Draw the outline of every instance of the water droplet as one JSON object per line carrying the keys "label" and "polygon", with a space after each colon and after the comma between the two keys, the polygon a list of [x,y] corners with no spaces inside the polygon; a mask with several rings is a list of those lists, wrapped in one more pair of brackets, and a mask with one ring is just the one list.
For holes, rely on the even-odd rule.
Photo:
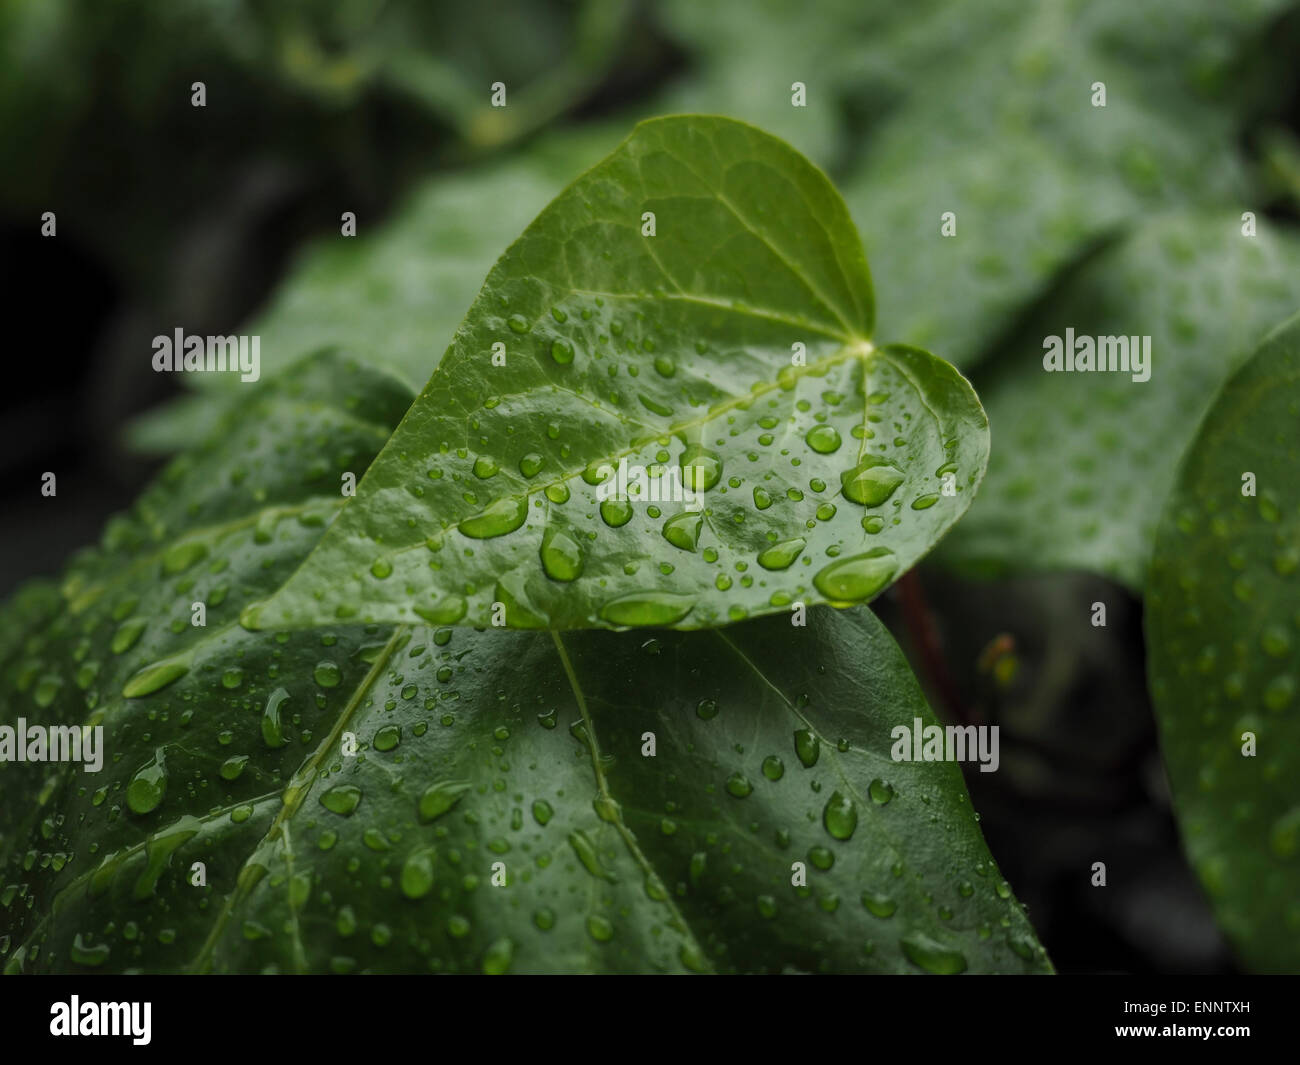
{"label": "water droplet", "polygon": [[769,755],[764,760],[762,764],[762,772],[767,779],[773,781],[780,780],[784,774],[784,765],[782,759],[775,755]]}
{"label": "water droplet", "polygon": [[795,538],[769,547],[757,555],[757,562],[763,568],[770,571],[778,571],[786,569],[798,558],[807,544],[804,538]]}
{"label": "water droplet", "polygon": [[196,542],[174,544],[163,553],[161,560],[162,570],[165,575],[174,575],[180,573],[205,557],[209,553],[206,544]]}
{"label": "water droplet", "polygon": [[[431,624],[442,625],[450,625],[464,617],[467,611],[467,603],[461,596],[452,595],[444,598],[432,607],[414,606],[412,611]],[[440,640],[436,635],[435,640],[440,646],[446,643],[449,636]]]}
{"label": "water droplet", "polygon": [[535,452],[529,452],[522,457],[519,461],[519,468],[522,475],[527,478],[531,478],[537,474],[542,468],[544,464],[544,460],[542,456]]}
{"label": "water droplet", "polygon": [[868,793],[874,802],[881,805],[887,804],[895,795],[895,789],[887,783],[878,778],[872,780],[868,789]]}
{"label": "water droplet", "polygon": [[435,852],[429,848],[422,848],[411,853],[404,864],[400,875],[400,887],[405,896],[412,899],[422,898],[432,889],[434,882]]}
{"label": "water droplet", "polygon": [[161,660],[144,667],[131,676],[124,685],[122,693],[125,698],[139,698],[160,690],[186,674],[190,668],[192,652],[187,651],[172,657]]}
{"label": "water droplet", "polygon": [[962,952],[947,947],[923,933],[918,931],[912,931],[900,938],[900,945],[903,951],[910,960],[921,968],[930,973],[948,975],[963,972],[968,965]]}
{"label": "water droplet", "polygon": [[69,952],[71,960],[82,965],[94,967],[102,965],[109,959],[111,948],[106,942],[93,946],[88,946],[84,943],[82,934],[77,932]]}
{"label": "water droplet", "polygon": [[805,436],[805,441],[812,450],[821,454],[827,454],[835,452],[840,448],[842,441],[840,434],[832,425],[819,424],[810,429]]}
{"label": "water droplet", "polygon": [[520,498],[505,497],[495,501],[478,514],[460,521],[458,528],[462,534],[472,539],[486,539],[501,536],[514,531],[524,524],[528,514],[528,502],[526,497]]}
{"label": "water droplet", "polygon": [[760,486],[755,486],[753,490],[753,499],[755,507],[760,511],[768,509],[772,504],[772,499],[769,493]]}
{"label": "water droplet", "polygon": [[723,464],[718,454],[700,445],[691,445],[684,450],[681,457],[682,482],[684,487],[697,492],[707,491],[716,485],[722,474]]}
{"label": "water droplet", "polygon": [[684,511],[665,521],[662,530],[664,538],[675,547],[692,552],[696,550],[699,534],[702,527],[703,516],[699,511]]}
{"label": "water droplet", "polygon": [[835,561],[820,570],[813,579],[815,587],[832,603],[857,603],[872,597],[888,584],[897,570],[897,559],[893,552],[885,548],[877,548],[862,554]]}
{"label": "water droplet", "polygon": [[138,640],[146,628],[147,622],[142,619],[133,619],[125,622],[118,627],[114,634],[110,643],[110,649],[115,654],[121,654],[130,649]]}
{"label": "water droplet", "polygon": [[809,768],[815,765],[818,760],[820,751],[820,742],[816,734],[809,729],[795,730],[794,736],[795,748],[798,759],[804,767]]}
{"label": "water droplet", "polygon": [[624,595],[610,601],[603,606],[600,612],[601,618],[615,625],[634,627],[639,626],[663,627],[672,625],[687,616],[693,608],[695,601],[693,597],[671,593],[648,590]]}
{"label": "water droplet", "polygon": [[575,853],[584,867],[592,876],[614,883],[616,879],[613,874],[606,870],[600,860],[595,846],[585,832],[581,830],[576,830],[569,835],[568,840]]}
{"label": "water droplet", "polygon": [[703,720],[710,720],[717,716],[718,710],[718,705],[715,699],[702,699],[697,703],[696,712],[698,717]]}
{"label": "water droplet", "polygon": [[676,374],[676,365],[672,359],[663,355],[659,355],[654,360],[654,366],[657,373],[666,378],[670,378]]}
{"label": "water droplet", "polygon": [[612,528],[618,528],[630,521],[633,515],[633,508],[629,501],[611,498],[601,501],[599,508],[600,515],[605,524]]}
{"label": "water droplet", "polygon": [[897,904],[895,900],[883,893],[872,892],[864,890],[861,895],[861,903],[872,915],[883,919],[891,916],[897,911]]}
{"label": "water droplet", "polygon": [[470,782],[460,781],[444,781],[432,784],[423,793],[418,802],[418,812],[421,822],[428,823],[443,815],[454,806],[471,787]]}
{"label": "water droplet", "polygon": [[358,786],[340,784],[330,788],[321,794],[319,801],[327,809],[334,813],[344,816],[349,816],[356,810],[362,798],[362,791]]}
{"label": "water droplet", "polygon": [[507,321],[509,328],[515,333],[521,335],[528,333],[531,328],[530,322],[520,314],[512,314]]}
{"label": "water droplet", "polygon": [[553,580],[564,582],[573,581],[583,573],[584,559],[580,543],[567,530],[554,527],[547,527],[544,532],[539,553],[544,571]]}
{"label": "water droplet", "polygon": [[594,914],[587,917],[586,927],[591,938],[599,942],[607,942],[612,939],[614,932],[611,922],[600,914]]}
{"label": "water droplet", "polygon": [[372,563],[370,567],[370,572],[376,579],[385,579],[391,575],[393,571],[392,562],[385,558],[377,558]]}
{"label": "water droplet", "polygon": [[567,340],[558,338],[551,343],[550,352],[552,358],[557,364],[566,365],[572,362],[574,357],[574,346]]}
{"label": "water droplet", "polygon": [[289,692],[283,687],[278,687],[270,695],[265,705],[261,723],[261,730],[263,739],[266,745],[271,748],[283,747],[287,742],[283,735],[280,718],[281,707],[289,697]]}
{"label": "water droplet", "polygon": [[320,687],[327,688],[337,687],[341,681],[341,671],[335,662],[327,660],[322,660],[314,668],[313,675],[316,682]]}
{"label": "water droplet", "polygon": [[905,478],[903,472],[885,460],[875,456],[868,456],[854,468],[841,474],[841,483],[844,497],[851,501],[866,506],[879,506],[888,500]]}
{"label": "water droplet", "polygon": [[741,773],[735,772],[726,781],[725,788],[730,795],[737,798],[744,798],[750,795],[753,790],[752,783]]}
{"label": "water droplet", "polygon": [[553,807],[545,799],[537,799],[532,805],[532,813],[534,818],[539,825],[543,826],[547,825],[554,815]]}
{"label": "water droplet", "polygon": [[127,786],[127,805],[135,814],[146,814],[155,809],[162,800],[166,787],[165,748],[158,747],[152,758],[135,772]]}
{"label": "water droplet", "polygon": [[494,476],[499,472],[499,468],[495,461],[488,457],[483,455],[478,455],[475,460],[472,469],[473,474],[480,479],[488,479]]}
{"label": "water droplet", "polygon": [[823,811],[823,824],[829,834],[837,840],[845,841],[851,838],[857,826],[858,820],[858,812],[851,798],[836,790],[828,800]]}
{"label": "water droplet", "polygon": [[551,502],[557,504],[564,504],[570,499],[570,491],[568,487],[565,483],[561,482],[549,485],[545,488],[544,493]]}

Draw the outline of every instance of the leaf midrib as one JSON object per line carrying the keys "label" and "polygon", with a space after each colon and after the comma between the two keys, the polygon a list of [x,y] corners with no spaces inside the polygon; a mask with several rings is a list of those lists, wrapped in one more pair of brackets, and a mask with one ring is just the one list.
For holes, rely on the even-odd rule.
{"label": "leaf midrib", "polygon": [[[657,431],[652,435],[637,439],[625,449],[597,458],[604,463],[612,463],[635,453],[661,437],[678,435],[708,423],[783,387],[781,381],[776,379],[710,408],[702,415]],[[866,362],[879,351],[868,339],[858,338],[854,343],[847,343],[831,355],[802,367],[793,367],[795,380],[810,376],[819,376],[818,371],[825,371],[854,359]],[[555,486],[562,485],[585,472],[598,459],[590,459],[580,467],[575,467],[544,483],[529,486],[521,493],[498,496],[475,514],[508,499],[524,501]],[[429,542],[441,544],[449,532],[454,531],[462,518],[455,523],[420,540],[397,547],[379,557],[390,558],[428,546]]]}

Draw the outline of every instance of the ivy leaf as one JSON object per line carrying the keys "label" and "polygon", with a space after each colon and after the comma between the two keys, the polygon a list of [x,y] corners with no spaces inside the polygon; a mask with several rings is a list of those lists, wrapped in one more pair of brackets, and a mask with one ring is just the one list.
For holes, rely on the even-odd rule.
{"label": "ivy leaf", "polygon": [[1187,852],[1209,896],[1221,925],[1249,968],[1259,971],[1296,971],[1300,950],[1295,932],[1300,884],[1300,805],[1295,784],[1300,736],[1297,695],[1300,671],[1300,493],[1295,474],[1300,464],[1300,316],[1291,318],[1265,340],[1251,359],[1222,389],[1191,446],[1161,520],[1149,585],[1146,620],[1151,685],[1173,797]]}
{"label": "ivy leaf", "polygon": [[[299,632],[251,633],[233,622],[245,602],[265,594],[310,547],[336,503],[333,474],[362,462],[406,398],[384,377],[325,356],[269,385],[203,449],[181,458],[59,585],[35,584],[0,613],[0,722],[102,726],[102,770],[90,775],[73,763],[7,762],[0,776],[0,955],[7,972],[364,971],[1048,971],[1049,962],[985,846],[957,766],[947,762],[892,763],[893,727],[935,722],[897,646],[869,611],[810,610],[805,628],[775,617],[707,633],[539,633],[348,625]],[[319,481],[302,482],[303,464],[323,446],[330,460]],[[207,627],[190,625],[193,601],[207,602]]]}
{"label": "ivy leaf", "polygon": [[866,602],[923,555],[965,510],[987,462],[987,426],[974,392],[948,364],[916,348],[873,346],[870,276],[845,206],[824,176],[785,144],[741,122],[685,115],[642,123],[621,147],[555,199],[498,262],[429,383],[317,550],[285,587],[243,619],[252,627],[298,627],[342,620],[567,628],[636,626],[706,627],[801,604]]}
{"label": "ivy leaf", "polygon": [[[1087,568],[1139,589],[1143,583],[1161,505],[1173,485],[1177,463],[1214,395],[1268,329],[1300,304],[1300,239],[1262,223],[1256,237],[1243,236],[1240,212],[1187,212],[1158,218],[1090,262],[1023,325],[998,359],[975,375],[1001,443],[992,460],[981,501],[943,548],[943,559],[978,574]],[[1044,372],[1044,338],[1065,335],[1068,327],[1078,336],[1151,336],[1150,379],[1141,383],[1120,372]]]}

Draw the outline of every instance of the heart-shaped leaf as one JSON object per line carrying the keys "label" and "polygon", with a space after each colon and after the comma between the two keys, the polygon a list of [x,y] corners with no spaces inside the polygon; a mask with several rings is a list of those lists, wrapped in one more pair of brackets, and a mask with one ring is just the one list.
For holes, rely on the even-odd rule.
{"label": "heart-shaped leaf", "polygon": [[987,425],[977,398],[955,369],[923,351],[871,344],[872,295],[862,249],[842,201],[822,173],[783,143],[735,120],[689,116],[644,122],[615,152],[558,196],[499,261],[424,391],[319,547],[285,588],[244,618],[251,627],[295,627],[346,620],[566,628],[634,626],[705,627],[803,604],[865,602],[923,555],[965,510],[987,462]]}
{"label": "heart-shaped leaf", "polygon": [[[288,373],[227,419],[209,446],[174,463],[131,516],[114,522],[101,549],[82,556],[61,584],[36,583],[0,612],[0,724],[103,728],[98,773],[69,762],[6,762],[0,769],[0,962],[9,971],[784,971],[1045,971],[1049,963],[984,845],[957,766],[947,762],[893,763],[891,729],[934,720],[897,646],[870,612],[812,609],[803,628],[776,617],[707,633],[534,633],[346,625],[299,632],[251,633],[233,622],[244,603],[267,594],[316,539],[338,504],[337,479],[361,468],[410,398],[386,379],[327,356]],[[206,627],[192,625],[195,601],[207,605]]]}
{"label": "heart-shaped leaf", "polygon": [[1150,677],[1169,778],[1187,852],[1212,901],[1220,923],[1248,966],[1259,971],[1295,971],[1300,964],[1300,789],[1300,698],[1300,481],[1300,317],[1294,317],[1273,333],[1219,394],[1186,457],[1161,521],[1149,583],[1146,617]]}

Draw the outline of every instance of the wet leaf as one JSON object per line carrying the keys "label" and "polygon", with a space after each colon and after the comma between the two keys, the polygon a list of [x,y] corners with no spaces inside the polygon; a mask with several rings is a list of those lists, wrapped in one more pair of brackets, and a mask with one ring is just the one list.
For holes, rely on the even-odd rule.
{"label": "wet leaf", "polygon": [[1300,961],[1295,930],[1300,917],[1300,796],[1295,785],[1300,737],[1300,492],[1296,477],[1300,453],[1300,320],[1294,317],[1269,336],[1217,396],[1187,455],[1161,520],[1152,567],[1146,615],[1150,679],[1174,803],[1187,853],[1207,892],[1220,924],[1247,967],[1257,971],[1294,972]]}
{"label": "wet leaf", "polygon": [[867,266],[842,202],[824,176],[784,144],[754,128],[726,119],[688,116],[644,122],[619,149],[557,197],[498,262],[421,396],[317,550],[283,590],[244,619],[252,627],[298,626],[346,620],[567,628],[649,625],[701,628],[809,603],[867,601],[922,556],[966,509],[987,460],[984,414],[968,384],[946,363],[920,350],[871,343],[873,306]]}

